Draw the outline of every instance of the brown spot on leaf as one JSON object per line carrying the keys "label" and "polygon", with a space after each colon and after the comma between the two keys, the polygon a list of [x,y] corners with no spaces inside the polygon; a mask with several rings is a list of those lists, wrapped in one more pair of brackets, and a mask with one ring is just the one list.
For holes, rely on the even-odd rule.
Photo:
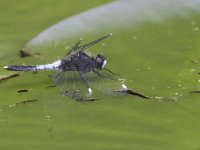
{"label": "brown spot on leaf", "polygon": [[9,108],[16,107],[18,105],[24,104],[31,103],[39,101],[40,100],[32,99],[28,99],[30,100],[26,100],[16,103],[12,104],[8,106]]}
{"label": "brown spot on leaf", "polygon": [[24,93],[29,91],[26,89],[20,89],[16,91],[18,92],[16,93]]}
{"label": "brown spot on leaf", "polygon": [[21,74],[17,73],[12,73],[14,74],[7,75],[0,78],[0,81],[8,80],[9,79],[17,77]]}
{"label": "brown spot on leaf", "polygon": [[40,100],[32,99],[28,99],[30,100],[26,100],[16,103],[17,104],[24,104],[31,103],[39,101]]}
{"label": "brown spot on leaf", "polygon": [[20,57],[22,58],[26,57],[35,56],[39,55],[39,53],[31,53],[25,50],[26,49],[22,49],[18,52],[20,53]]}
{"label": "brown spot on leaf", "polygon": [[30,54],[32,53],[26,51],[23,49],[21,50],[20,51],[20,57],[24,58],[25,57],[29,57],[33,55],[34,54]]}
{"label": "brown spot on leaf", "polygon": [[114,92],[119,92],[124,93],[135,96],[145,99],[151,99],[151,98],[147,96],[142,93],[128,89],[126,90],[119,90]]}
{"label": "brown spot on leaf", "polygon": [[56,87],[56,85],[51,85],[46,87],[47,89]]}
{"label": "brown spot on leaf", "polygon": [[97,98],[87,98],[89,99],[77,100],[80,101],[86,102],[89,101],[95,101],[100,99]]}
{"label": "brown spot on leaf", "polygon": [[151,98],[147,96],[142,93],[140,93],[136,91],[130,90],[125,91],[128,93],[126,94],[137,96],[141,98],[148,99],[149,99]]}
{"label": "brown spot on leaf", "polygon": [[193,90],[195,91],[191,91],[188,93],[194,94],[195,93],[200,94],[200,90]]}

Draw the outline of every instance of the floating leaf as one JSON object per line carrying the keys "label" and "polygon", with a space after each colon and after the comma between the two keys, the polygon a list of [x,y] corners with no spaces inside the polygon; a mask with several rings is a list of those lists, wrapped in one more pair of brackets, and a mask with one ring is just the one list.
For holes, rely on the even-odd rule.
{"label": "floating leaf", "polygon": [[[0,8],[0,34],[0,61],[2,66],[12,64],[26,64],[30,65],[48,63],[64,56],[67,50],[82,37],[85,43],[112,32],[114,36],[103,43],[87,50],[93,54],[100,52],[108,58],[108,66],[113,72],[125,75],[129,87],[153,98],[147,102],[136,97],[128,96],[121,98],[97,94],[100,100],[87,103],[78,102],[62,96],[57,88],[45,88],[53,83],[47,76],[54,72],[40,72],[36,74],[25,72],[16,78],[0,83],[0,93],[1,97],[0,108],[0,145],[1,149],[93,149],[128,149],[160,149],[199,149],[199,109],[200,105],[199,94],[191,94],[190,91],[199,91],[199,53],[200,47],[199,43],[200,31],[200,0],[170,0],[166,1],[152,0],[130,0],[114,1],[107,4],[102,4],[109,1],[69,1],[62,0],[58,3],[46,0],[40,1],[35,0],[16,4],[8,1],[1,2]],[[31,57],[19,58],[18,51],[22,48],[31,53],[40,53]],[[29,103],[25,105],[15,105],[27,100],[39,100],[35,103]],[[28,93],[20,94],[15,93],[19,89],[30,89]],[[41,33],[38,32],[64,18],[66,19],[48,28]],[[40,33],[24,46],[25,42],[32,38],[36,33]],[[1,76],[9,73],[4,71]],[[89,10],[83,11],[86,7]],[[93,7],[101,4],[101,6]]]}

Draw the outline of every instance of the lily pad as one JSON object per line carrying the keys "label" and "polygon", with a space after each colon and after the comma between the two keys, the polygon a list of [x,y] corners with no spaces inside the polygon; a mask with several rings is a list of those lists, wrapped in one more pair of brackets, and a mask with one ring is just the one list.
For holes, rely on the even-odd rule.
{"label": "lily pad", "polygon": [[[101,99],[94,102],[82,103],[63,96],[57,88],[45,88],[53,83],[48,75],[54,73],[44,71],[34,74],[30,72],[23,72],[18,77],[5,80],[0,83],[0,93],[1,97],[0,106],[0,149],[7,149],[88,149],[142,149],[199,149],[199,118],[200,95],[196,92],[191,94],[191,91],[199,90],[199,63],[200,57],[199,53],[200,21],[200,2],[195,0],[170,0],[166,1],[146,0],[97,1],[62,1],[57,2],[47,0],[30,2],[21,0],[17,5],[10,2],[1,2],[0,9],[1,13],[0,28],[0,50],[1,66],[13,64],[24,64],[31,65],[52,62],[65,55],[68,49],[82,37],[85,43],[98,38],[109,33],[114,33],[111,38],[87,51],[93,54],[101,53],[108,58],[108,66],[112,71],[126,76],[128,86],[154,98],[150,100],[144,100],[138,97],[128,96],[117,98],[100,93],[96,95]],[[20,58],[19,53],[21,49],[36,55],[30,57]],[[0,75],[4,77],[13,73],[2,70]],[[17,93],[22,89],[26,89],[28,92]],[[47,26],[51,26],[42,32]]]}

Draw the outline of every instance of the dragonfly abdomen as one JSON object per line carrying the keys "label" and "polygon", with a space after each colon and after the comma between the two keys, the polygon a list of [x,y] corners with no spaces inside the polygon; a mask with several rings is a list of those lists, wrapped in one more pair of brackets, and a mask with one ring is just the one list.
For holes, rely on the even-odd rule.
{"label": "dragonfly abdomen", "polygon": [[60,67],[61,60],[59,60],[51,64],[38,65],[32,66],[5,66],[4,68],[11,71],[30,71],[45,70],[58,70]]}

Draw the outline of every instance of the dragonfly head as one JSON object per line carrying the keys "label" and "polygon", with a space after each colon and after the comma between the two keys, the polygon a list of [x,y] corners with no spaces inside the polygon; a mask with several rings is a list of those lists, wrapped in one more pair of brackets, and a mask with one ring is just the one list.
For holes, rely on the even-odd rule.
{"label": "dragonfly head", "polygon": [[107,61],[105,57],[99,54],[98,54],[95,59],[94,62],[96,68],[99,69],[104,69],[105,65],[106,65]]}

